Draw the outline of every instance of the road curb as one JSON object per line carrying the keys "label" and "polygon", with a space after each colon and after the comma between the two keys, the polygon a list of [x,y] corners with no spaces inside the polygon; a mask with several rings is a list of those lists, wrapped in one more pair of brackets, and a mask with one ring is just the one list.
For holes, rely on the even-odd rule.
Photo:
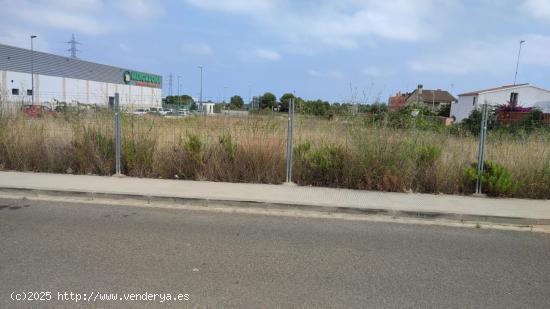
{"label": "road curb", "polygon": [[386,216],[394,218],[409,218],[429,220],[434,220],[441,219],[462,222],[472,222],[502,224],[510,224],[524,226],[550,225],[550,219],[539,219],[516,217],[511,217],[480,215],[422,211],[416,211],[392,209],[346,207],[311,205],[312,204],[282,203],[276,203],[265,201],[230,200],[188,197],[161,196],[119,193],[98,192],[90,191],[35,189],[30,188],[0,187],[0,193],[7,194],[12,194],[23,197],[26,196],[31,196],[39,198],[40,196],[70,198],[71,197],[89,200],[111,201],[116,200],[147,202],[148,204],[156,202],[171,203],[177,205],[188,205],[208,207],[221,205],[230,207],[283,210],[298,210],[324,213],[345,214],[353,214]]}

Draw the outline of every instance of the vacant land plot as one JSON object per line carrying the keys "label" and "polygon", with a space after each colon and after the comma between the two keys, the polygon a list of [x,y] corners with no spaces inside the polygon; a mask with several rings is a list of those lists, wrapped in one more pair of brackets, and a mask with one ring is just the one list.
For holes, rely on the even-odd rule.
{"label": "vacant land plot", "polygon": [[[293,180],[299,184],[387,191],[407,191],[455,194],[467,194],[473,192],[473,186],[465,176],[465,170],[477,161],[478,138],[468,133],[455,131],[441,127],[436,129],[398,128],[371,116],[340,117],[332,119],[296,116],[295,124]],[[247,117],[199,116],[176,119],[169,119],[153,116],[140,117],[124,115],[122,129],[122,155],[123,173],[129,176],[237,182],[282,183],[285,179],[287,119],[284,115],[252,115]],[[27,171],[111,175],[114,171],[114,119],[111,113],[68,113],[33,119],[23,116],[12,116],[2,119],[0,126],[0,168]],[[515,135],[490,132],[487,141],[487,159],[503,165],[519,185],[517,191],[510,196],[534,198],[550,198],[550,134],[543,132]]]}

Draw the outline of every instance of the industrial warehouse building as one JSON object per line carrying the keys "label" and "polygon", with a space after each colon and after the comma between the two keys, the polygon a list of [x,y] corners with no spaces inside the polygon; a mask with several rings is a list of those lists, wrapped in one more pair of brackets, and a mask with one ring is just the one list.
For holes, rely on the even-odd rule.
{"label": "industrial warehouse building", "polygon": [[90,62],[77,59],[0,44],[0,101],[6,105],[31,104],[32,100],[32,83],[31,72],[34,72],[34,103],[38,105],[46,105],[53,106],[64,103],[68,105],[86,104],[102,106],[113,106],[115,93],[119,93],[121,106],[130,109],[141,107],[161,106],[162,100],[162,77],[158,75]]}

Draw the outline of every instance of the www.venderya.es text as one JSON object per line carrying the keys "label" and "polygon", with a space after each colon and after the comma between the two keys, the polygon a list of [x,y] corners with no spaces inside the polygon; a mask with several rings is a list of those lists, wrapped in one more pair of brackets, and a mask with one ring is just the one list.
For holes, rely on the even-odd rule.
{"label": "www.venderya.es text", "polygon": [[183,293],[179,292],[175,293],[144,292],[128,293],[118,293],[98,291],[81,292],[69,291],[14,291],[10,293],[10,298],[12,301],[23,302],[48,302],[52,301],[69,302],[117,302],[130,302],[134,301],[145,302],[159,302],[157,303],[173,302],[190,301],[190,293]]}

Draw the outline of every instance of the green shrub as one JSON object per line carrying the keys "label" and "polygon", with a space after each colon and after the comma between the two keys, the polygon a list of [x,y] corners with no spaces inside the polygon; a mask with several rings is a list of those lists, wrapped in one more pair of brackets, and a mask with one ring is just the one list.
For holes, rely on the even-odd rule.
{"label": "green shrub", "polygon": [[310,153],[306,158],[311,167],[318,169],[321,173],[327,173],[333,171],[341,166],[343,162],[344,156],[344,151],[340,145],[333,145],[329,144],[322,146],[318,149]]}
{"label": "green shrub", "polygon": [[543,120],[543,113],[542,111],[538,109],[534,109],[534,110],[530,112],[521,119],[517,125],[517,127],[525,129],[528,133],[538,128],[540,128],[544,125]]}
{"label": "green shrub", "polygon": [[186,151],[192,158],[194,160],[198,163],[202,164],[203,162],[202,150],[203,146],[199,136],[198,135],[192,134],[187,137],[187,139],[184,144],[184,148]]}
{"label": "green shrub", "polygon": [[425,167],[432,166],[439,157],[440,157],[441,153],[441,148],[438,146],[431,145],[427,145],[425,146],[420,146],[417,150],[417,163],[419,167]]}
{"label": "green shrub", "polygon": [[417,144],[423,135],[419,133],[411,134],[409,138],[395,138],[401,134],[401,130],[387,130],[384,135],[371,136],[359,133],[354,138],[354,144],[357,148],[357,158],[359,163],[351,168],[355,175],[359,173],[357,178],[360,182],[358,189],[378,190],[385,191],[400,192],[414,188],[414,182],[417,174],[416,157]]}
{"label": "green shrub", "polygon": [[425,145],[417,148],[416,151],[417,176],[416,177],[416,191],[423,192],[435,192],[437,188],[436,187],[436,172],[435,167],[436,161],[440,158],[442,151],[441,147],[433,145]]}
{"label": "green shrub", "polygon": [[304,156],[311,148],[311,143],[308,141],[304,141],[306,142],[298,143],[294,148],[294,158],[295,160],[299,160],[304,157]]}
{"label": "green shrub", "polygon": [[534,198],[539,199],[550,199],[550,161],[545,162],[540,170],[536,170],[526,171],[522,175],[522,186],[518,191],[516,195],[524,197]]}
{"label": "green shrub", "polygon": [[207,149],[203,144],[199,136],[195,134],[189,134],[185,140],[182,140],[178,146],[173,147],[172,151],[172,155],[175,161],[173,169],[177,172],[175,173],[179,178],[194,180],[204,180],[204,170],[206,166]]}
{"label": "green shrub", "polygon": [[[480,179],[483,192],[490,196],[511,196],[520,189],[520,182],[514,180],[508,170],[500,164],[490,161],[485,161],[482,173]],[[475,186],[478,176],[477,167],[477,163],[473,163],[465,172],[465,174],[470,186]]]}
{"label": "green shrub", "polygon": [[153,156],[156,148],[156,144],[154,139],[144,136],[140,136],[139,138],[133,137],[129,137],[123,138],[121,148],[121,161],[123,174],[133,176],[146,177],[152,173],[153,165]]}
{"label": "green shrub", "polygon": [[[472,134],[476,136],[480,135],[482,118],[483,116],[481,111],[475,108],[470,114],[468,118],[464,119],[460,124],[464,129],[468,131]],[[487,123],[487,129],[490,130],[494,129],[496,126],[496,118],[495,107],[489,106],[488,116]]]}
{"label": "green shrub", "polygon": [[343,179],[345,174],[344,167],[344,163],[346,160],[346,152],[342,146],[333,144],[326,144],[321,146],[317,149],[310,149],[311,145],[307,142],[299,145],[294,149],[297,156],[295,165],[299,183],[309,185],[333,186],[340,187],[345,180]]}
{"label": "green shrub", "polygon": [[75,150],[75,167],[77,173],[108,175],[112,174],[114,169],[114,158],[115,154],[114,139],[113,137],[109,137],[95,128],[91,127],[79,127],[76,128],[72,143]]}
{"label": "green shrub", "polygon": [[237,145],[233,142],[231,134],[224,134],[219,137],[219,143],[222,149],[224,155],[227,160],[232,162],[235,158],[237,150]]}

